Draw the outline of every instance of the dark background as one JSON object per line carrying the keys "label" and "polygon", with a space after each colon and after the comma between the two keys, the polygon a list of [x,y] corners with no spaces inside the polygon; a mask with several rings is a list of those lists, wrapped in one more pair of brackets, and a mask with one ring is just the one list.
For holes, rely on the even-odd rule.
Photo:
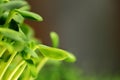
{"label": "dark background", "polygon": [[111,73],[115,74],[120,72],[120,24],[119,17],[120,19],[119,13],[120,9],[119,4],[119,0],[70,0],[28,0],[32,7],[32,11],[39,13],[44,19],[44,21],[40,23],[39,22],[27,21],[36,31],[36,37],[42,40],[44,44],[51,45],[49,35],[50,30],[51,31],[56,31],[60,36],[60,47],[67,50],[72,52],[77,56],[77,60],[76,64],[88,74],[95,73],[99,74],[104,73]]}

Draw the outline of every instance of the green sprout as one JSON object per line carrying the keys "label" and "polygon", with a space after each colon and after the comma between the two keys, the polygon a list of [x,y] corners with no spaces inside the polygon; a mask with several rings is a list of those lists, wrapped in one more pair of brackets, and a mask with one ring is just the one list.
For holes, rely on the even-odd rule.
{"label": "green sprout", "polygon": [[68,62],[74,62],[76,59],[74,55],[73,54],[69,52],[58,48],[59,44],[59,37],[56,32],[51,32],[50,35],[52,43],[52,47],[44,45],[38,40],[34,37],[34,32],[31,28],[30,26],[25,23],[24,22],[25,19],[28,19],[36,21],[43,21],[43,18],[39,15],[33,12],[29,11],[30,9],[30,7],[28,3],[24,0],[0,0],[0,80],[32,80],[36,79],[38,74],[45,64],[47,62],[51,60],[56,61],[60,61],[64,60]]}

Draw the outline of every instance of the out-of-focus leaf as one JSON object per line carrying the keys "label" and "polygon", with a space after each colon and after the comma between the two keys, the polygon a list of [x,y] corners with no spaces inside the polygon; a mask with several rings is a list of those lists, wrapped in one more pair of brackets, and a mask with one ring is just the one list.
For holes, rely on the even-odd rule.
{"label": "out-of-focus leaf", "polygon": [[50,58],[48,59],[61,60],[65,60],[63,59],[67,58],[68,54],[67,56],[67,52],[61,49],[54,48],[43,45],[39,45],[39,49],[42,54],[46,57]]}
{"label": "out-of-focus leaf", "polygon": [[3,25],[5,22],[8,16],[9,12],[10,11],[7,11],[3,13],[2,14],[0,17],[0,25]]}
{"label": "out-of-focus leaf", "polygon": [[21,14],[16,14],[13,18],[14,21],[20,24],[22,24],[24,20],[23,16],[19,15]]}
{"label": "out-of-focus leaf", "polygon": [[22,51],[24,49],[25,43],[26,42],[16,41],[15,41],[13,45],[12,45],[16,51]]}
{"label": "out-of-focus leaf", "polygon": [[31,56],[35,58],[39,58],[37,54],[31,49],[29,47],[25,47],[24,49],[25,53],[32,55]]}
{"label": "out-of-focus leaf", "polygon": [[35,38],[28,38],[32,40],[29,40],[29,42],[28,46],[32,49],[36,50],[36,45],[41,44],[41,42]]}
{"label": "out-of-focus leaf", "polygon": [[59,37],[56,32],[51,32],[50,35],[52,42],[52,46],[54,47],[58,47],[59,45]]}
{"label": "out-of-focus leaf", "polygon": [[5,10],[11,10],[20,8],[29,4],[26,3],[26,1],[20,0],[22,1],[18,0],[16,1],[10,1],[6,3],[2,3],[0,6],[0,9]]}
{"label": "out-of-focus leaf", "polygon": [[34,33],[33,29],[29,26],[26,24],[22,24],[24,25],[20,25],[22,26],[20,27],[24,34],[30,39],[32,36],[33,38]]}
{"label": "out-of-focus leaf", "polygon": [[30,6],[28,5],[21,7],[20,10],[30,10]]}
{"label": "out-of-focus leaf", "polygon": [[36,78],[38,73],[37,70],[36,66],[30,61],[27,61],[29,70],[30,70],[31,75],[35,78]]}
{"label": "out-of-focus leaf", "polygon": [[76,61],[76,57],[71,53],[68,53],[68,56],[65,60],[65,61],[70,62],[75,62]]}
{"label": "out-of-focus leaf", "polygon": [[23,42],[23,38],[24,39],[22,35],[18,32],[7,28],[0,28],[0,33],[5,36],[9,38],[14,40]]}
{"label": "out-of-focus leaf", "polygon": [[39,21],[43,21],[43,18],[39,15],[35,13],[28,11],[16,9],[15,11],[19,13],[25,18],[27,18],[33,20]]}
{"label": "out-of-focus leaf", "polygon": [[4,48],[9,49],[7,50],[11,53],[13,51],[13,47],[8,43],[6,42],[0,41],[0,46],[2,46]]}
{"label": "out-of-focus leaf", "polygon": [[29,40],[26,36],[22,30],[20,26],[19,27],[19,32],[21,35],[23,40],[25,41],[29,41]]}

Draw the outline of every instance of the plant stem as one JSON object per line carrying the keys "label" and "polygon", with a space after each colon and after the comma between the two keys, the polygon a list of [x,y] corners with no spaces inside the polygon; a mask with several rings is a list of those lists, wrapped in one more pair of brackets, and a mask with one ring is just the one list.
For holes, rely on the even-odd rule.
{"label": "plant stem", "polygon": [[6,48],[2,48],[0,51],[0,57],[2,57],[2,56],[6,50]]}
{"label": "plant stem", "polygon": [[[37,68],[38,74],[42,68],[48,60],[47,56],[46,58],[45,56],[40,62],[37,67]],[[31,77],[27,80],[35,80],[33,79],[35,78]]]}
{"label": "plant stem", "polygon": [[24,73],[22,77],[22,80],[29,80],[30,76],[31,78],[30,71],[28,68],[26,68]]}
{"label": "plant stem", "polygon": [[16,73],[11,80],[18,80],[18,79],[25,69],[27,65],[25,62],[22,67],[18,69]]}
{"label": "plant stem", "polygon": [[46,58],[45,56],[38,65],[37,68],[38,73],[39,72],[48,60],[47,56]]}
{"label": "plant stem", "polygon": [[[45,56],[40,62],[37,67],[37,68],[38,74],[42,68],[48,60],[47,56],[46,58]],[[40,47],[36,46],[35,46],[34,50],[33,48],[34,51],[38,48]],[[32,79],[31,78],[31,80],[32,80]]]}
{"label": "plant stem", "polygon": [[25,62],[23,59],[18,65],[17,63],[17,66],[15,68],[10,74],[7,78],[7,79],[4,80],[11,80],[13,76],[14,76],[17,71]]}
{"label": "plant stem", "polygon": [[15,50],[13,53],[6,64],[3,68],[2,70],[1,68],[0,75],[0,80],[2,80],[2,78],[10,64],[14,58],[17,53]]}

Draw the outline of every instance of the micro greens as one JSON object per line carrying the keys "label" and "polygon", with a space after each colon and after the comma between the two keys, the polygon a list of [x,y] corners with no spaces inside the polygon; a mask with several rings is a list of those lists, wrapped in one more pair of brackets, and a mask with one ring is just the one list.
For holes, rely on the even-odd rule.
{"label": "micro greens", "polygon": [[28,3],[24,0],[0,0],[0,80],[34,80],[37,76],[39,72],[47,61],[51,60],[56,61],[56,60],[59,61],[64,60],[68,62],[73,62],[76,60],[73,54],[70,53],[64,50],[58,48],[59,44],[59,38],[57,34],[58,33],[52,32],[50,34],[50,35],[52,43],[52,47],[44,45],[34,37],[34,32],[30,27],[30,26],[24,23],[24,20],[27,19],[38,21],[43,21],[43,18],[39,15],[33,12],[29,11],[30,7]]}

